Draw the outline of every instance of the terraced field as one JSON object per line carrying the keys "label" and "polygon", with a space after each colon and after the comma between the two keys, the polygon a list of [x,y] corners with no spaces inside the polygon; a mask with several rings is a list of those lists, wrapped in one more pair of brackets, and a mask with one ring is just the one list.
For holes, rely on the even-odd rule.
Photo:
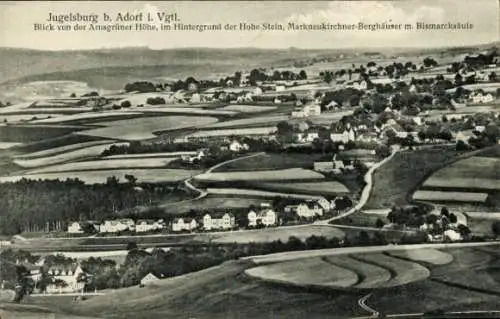
{"label": "terraced field", "polygon": [[390,255],[396,257],[413,261],[418,262],[422,262],[433,265],[445,265],[450,263],[453,261],[453,257],[451,254],[441,251],[433,249],[420,249],[416,250],[393,251],[388,253]]}
{"label": "terraced field", "polygon": [[17,159],[31,159],[44,157],[62,154],[71,151],[81,149],[92,146],[100,145],[105,144],[111,144],[114,140],[100,140],[98,141],[93,141],[78,143],[57,147],[21,155],[14,157]]}
{"label": "terraced field", "polygon": [[390,280],[371,287],[372,288],[383,288],[399,286],[413,282],[423,280],[429,277],[430,271],[426,268],[416,263],[405,261],[379,253],[375,254],[360,254],[351,256],[356,260],[374,265],[388,270],[391,274]]}
{"label": "terraced field", "polygon": [[358,282],[358,276],[352,271],[346,269],[326,262],[319,258],[311,258],[299,262],[293,261],[257,267],[246,270],[245,273],[251,277],[270,282],[295,285],[302,287],[350,287]]}
{"label": "terraced field", "polygon": [[352,286],[353,288],[364,289],[370,289],[378,286],[390,280],[391,278],[391,273],[387,269],[368,263],[361,262],[348,256],[338,255],[340,256],[332,256],[324,257],[325,261],[334,265],[336,265],[345,269],[349,269],[357,274],[359,279],[358,283]]}

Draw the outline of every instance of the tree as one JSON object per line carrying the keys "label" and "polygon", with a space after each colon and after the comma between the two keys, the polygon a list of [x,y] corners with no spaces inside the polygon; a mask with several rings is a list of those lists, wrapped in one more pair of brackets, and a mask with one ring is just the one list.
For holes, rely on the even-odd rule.
{"label": "tree", "polygon": [[441,209],[441,215],[444,216],[449,217],[450,215],[450,213],[447,207],[445,206],[444,205]]}
{"label": "tree", "polygon": [[456,151],[462,152],[463,151],[468,151],[469,147],[468,146],[464,141],[460,140],[458,140],[456,144]]}
{"label": "tree", "polygon": [[471,234],[471,230],[466,226],[462,224],[459,224],[457,228],[458,232],[459,232],[462,238],[466,238]]}
{"label": "tree", "polygon": [[332,72],[326,72],[324,76],[324,81],[329,84],[333,81],[333,77],[331,73]]}
{"label": "tree", "polygon": [[500,221],[496,221],[492,223],[491,228],[492,231],[495,236],[500,236]]}
{"label": "tree", "polygon": [[383,227],[385,223],[381,220],[383,219],[377,218],[376,223],[375,221],[375,225],[377,228],[381,228]]}
{"label": "tree", "polygon": [[77,95],[73,92],[74,93],[71,93],[70,97],[73,98],[77,97],[75,96]]}
{"label": "tree", "polygon": [[126,248],[127,251],[133,250],[138,248],[138,245],[134,242],[128,242]]}
{"label": "tree", "polygon": [[300,79],[304,80],[307,79],[307,75],[305,71],[306,70],[301,70],[299,73],[299,75]]}
{"label": "tree", "polygon": [[124,101],[120,104],[122,108],[127,108],[131,107],[131,102],[127,100]]}
{"label": "tree", "polygon": [[133,175],[127,174],[126,173],[125,178],[128,182],[129,184],[134,185],[136,184],[137,180],[137,178]]}
{"label": "tree", "polygon": [[458,220],[455,214],[451,213],[449,216],[449,222],[453,224],[457,223]]}

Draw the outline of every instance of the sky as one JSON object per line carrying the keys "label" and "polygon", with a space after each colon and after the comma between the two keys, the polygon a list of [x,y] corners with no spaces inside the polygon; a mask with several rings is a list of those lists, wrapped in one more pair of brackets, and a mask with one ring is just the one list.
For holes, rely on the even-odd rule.
{"label": "sky", "polygon": [[[317,48],[420,47],[458,46],[488,43],[499,40],[499,0],[396,0],[392,1],[254,1],[248,2],[236,1],[197,2],[193,1],[149,2],[33,2],[0,2],[0,47],[17,47],[44,50],[69,50],[145,46],[155,49],[187,47],[203,47],[226,48],[240,47],[283,48],[295,47],[313,49]],[[418,22],[431,23],[471,23],[474,29],[455,31],[278,31],[235,31],[177,32],[169,31],[147,32],[126,31],[118,32],[90,31],[34,31],[34,23],[46,23],[49,14],[96,14],[102,17],[105,12],[115,19],[117,13],[149,13],[154,15],[158,12],[177,13],[183,24],[237,24],[241,22],[260,24],[265,23],[280,23],[286,26],[288,22],[303,23],[320,23],[324,22],[348,24],[361,22],[368,23],[412,23]],[[101,17],[99,25],[117,22],[103,22]]]}

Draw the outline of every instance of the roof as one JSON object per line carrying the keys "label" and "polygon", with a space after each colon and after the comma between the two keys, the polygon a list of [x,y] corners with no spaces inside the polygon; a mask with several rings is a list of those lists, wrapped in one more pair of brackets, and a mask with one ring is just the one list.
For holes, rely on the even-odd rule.
{"label": "roof", "polygon": [[232,213],[222,212],[215,212],[211,213],[207,213],[208,216],[209,214],[212,219],[220,219],[224,217],[224,215],[228,214],[230,218],[235,217]]}
{"label": "roof", "polygon": [[143,220],[139,220],[138,219],[137,224],[150,224],[150,225],[155,223],[157,221],[150,219],[141,219]]}

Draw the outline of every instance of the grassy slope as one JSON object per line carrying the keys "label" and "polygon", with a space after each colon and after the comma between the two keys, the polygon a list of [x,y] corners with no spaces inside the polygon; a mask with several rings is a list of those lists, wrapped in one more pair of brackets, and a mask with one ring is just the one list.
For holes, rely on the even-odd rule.
{"label": "grassy slope", "polygon": [[[348,293],[344,292],[316,293],[302,289],[286,288],[253,280],[240,274],[252,264],[242,262],[231,261],[218,266],[194,273],[161,281],[155,286],[141,288],[135,287],[123,289],[105,296],[100,296],[78,304],[66,306],[66,310],[76,314],[97,315],[107,318],[176,318],[181,317],[222,318],[331,318],[333,313],[338,318],[367,315],[357,304],[358,299],[367,293]],[[367,304],[378,311],[385,313],[397,313],[424,312],[439,309],[445,309],[449,311],[476,309],[469,303],[481,303],[481,309],[496,308],[498,297],[445,284],[428,279],[403,286],[387,289],[377,289],[369,299]],[[459,278],[461,272],[471,272],[468,267],[454,267],[456,263],[437,267]],[[466,260],[469,255],[467,249],[462,252],[468,255],[460,259],[468,265],[488,263],[478,261]],[[460,250],[456,249],[454,255],[460,254]]]}
{"label": "grassy slope", "polygon": [[374,209],[391,207],[394,204],[404,204],[408,202],[408,194],[414,191],[421,182],[431,173],[453,161],[456,159],[454,147],[445,146],[435,148],[410,151],[406,151],[396,154],[392,160],[375,172],[374,177],[374,185],[370,198],[364,208],[367,209]]}

